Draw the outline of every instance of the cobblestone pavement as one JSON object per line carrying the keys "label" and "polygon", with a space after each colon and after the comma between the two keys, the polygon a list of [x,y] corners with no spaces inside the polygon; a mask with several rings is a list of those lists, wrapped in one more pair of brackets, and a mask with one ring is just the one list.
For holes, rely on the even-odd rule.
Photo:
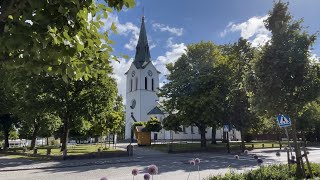
{"label": "cobblestone pavement", "polygon": [[[210,153],[195,153],[173,154],[168,154],[150,150],[146,151],[142,148],[139,149],[135,149],[136,155],[131,158],[126,157],[118,158],[101,159],[91,160],[78,160],[55,162],[37,163],[35,168],[29,168],[29,170],[9,171],[4,171],[0,172],[0,180],[5,179],[25,179],[29,180],[38,179],[54,180],[57,179],[98,180],[102,177],[106,176],[110,180],[114,179],[119,180],[132,179],[131,172],[133,168],[139,169],[140,173],[135,179],[143,179],[143,175],[146,171],[146,167],[151,164],[156,164],[159,168],[159,174],[154,176],[154,180],[178,180],[186,179],[190,175],[189,179],[197,179],[207,177],[211,175],[223,174],[231,170],[236,172],[240,172],[257,167],[256,161],[251,155],[256,154],[263,159],[265,165],[284,162],[286,161],[286,153],[282,152],[280,157],[275,156],[277,149],[257,150],[251,151],[249,155],[240,155],[240,160],[235,160],[234,155]],[[310,148],[310,154],[309,156],[311,161],[320,163],[320,148]],[[197,170],[198,166],[191,166],[188,161],[197,157],[201,159],[200,168],[199,173]],[[23,163],[17,167],[19,167],[35,165],[33,164],[22,165]],[[0,169],[4,170],[4,166]]]}

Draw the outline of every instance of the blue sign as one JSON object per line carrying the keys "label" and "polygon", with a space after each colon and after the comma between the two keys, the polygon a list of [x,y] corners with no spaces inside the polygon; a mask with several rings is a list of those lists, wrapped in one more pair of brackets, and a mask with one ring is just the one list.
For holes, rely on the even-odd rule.
{"label": "blue sign", "polygon": [[289,117],[290,116],[284,116],[283,114],[279,114],[277,119],[278,123],[279,126],[282,127],[286,127],[291,126],[291,121]]}
{"label": "blue sign", "polygon": [[223,128],[223,132],[229,132],[229,126],[228,125],[224,125]]}

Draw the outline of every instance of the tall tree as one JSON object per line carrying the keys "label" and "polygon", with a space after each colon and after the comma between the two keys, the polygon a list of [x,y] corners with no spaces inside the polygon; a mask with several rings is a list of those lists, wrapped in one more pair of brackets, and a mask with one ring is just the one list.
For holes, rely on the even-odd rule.
{"label": "tall tree", "polygon": [[[51,74],[61,75],[65,82],[68,78],[77,79],[83,77],[86,79],[101,73],[99,70],[104,68],[114,56],[111,56],[113,42],[109,38],[108,31],[102,34],[99,30],[104,24],[101,20],[102,17],[107,18],[109,13],[114,8],[119,11],[124,7],[132,8],[135,4],[134,0],[105,0],[103,4],[99,4],[95,1],[91,0],[84,1],[80,0],[57,0],[41,1],[19,0],[0,0],[0,63],[8,67],[17,68],[22,68],[33,73],[45,72]],[[114,24],[110,28],[116,31]]]}
{"label": "tall tree", "polygon": [[[183,125],[187,126],[194,125],[199,128],[201,136],[201,147],[206,147],[206,129],[214,124],[218,124],[217,122],[222,119],[223,108],[222,104],[225,100],[226,96],[223,96],[225,90],[224,83],[227,81],[224,76],[219,76],[219,74],[224,67],[227,66],[227,61],[222,55],[219,47],[210,42],[203,42],[195,44],[188,45],[186,52],[179,58],[175,64],[168,64],[167,67],[170,73],[168,77],[169,82],[163,86],[163,87],[160,91],[160,96],[164,97],[164,106],[170,115],[166,118],[176,122],[166,123],[165,124],[170,125],[169,129],[180,129],[177,127],[172,127],[172,125]],[[168,126],[164,128],[168,130]]]}
{"label": "tall tree", "polygon": [[74,80],[66,82],[61,78],[58,77],[52,78],[51,77],[50,86],[47,86],[47,90],[51,95],[53,99],[52,103],[55,108],[57,115],[62,119],[63,125],[63,131],[61,139],[62,143],[62,147],[61,150],[67,149],[67,143],[69,135],[70,130],[73,128],[80,127],[76,124],[87,123],[82,121],[88,121],[89,123],[88,129],[96,122],[101,120],[105,121],[107,113],[112,110],[114,101],[116,97],[116,84],[114,79],[109,76],[99,74],[97,78],[92,78],[86,81],[80,80]]}
{"label": "tall tree", "polygon": [[247,39],[240,38],[237,43],[230,46],[228,50],[226,50],[230,59],[232,70],[231,80],[230,87],[230,92],[228,96],[228,99],[230,115],[229,115],[231,123],[236,129],[240,130],[241,136],[242,147],[242,151],[246,150],[245,149],[245,135],[250,129],[252,127],[256,124],[258,119],[255,115],[250,109],[249,94],[246,84],[247,80],[250,76],[252,71],[252,67],[255,56],[255,49],[251,47],[251,43],[246,40]]}
{"label": "tall tree", "polygon": [[302,20],[294,21],[288,10],[288,3],[278,2],[274,4],[273,10],[269,12],[269,16],[265,21],[265,25],[272,35],[271,39],[263,49],[262,57],[256,62],[255,67],[256,86],[253,101],[260,113],[275,117],[280,113],[289,115],[292,121],[292,131],[297,161],[297,177],[301,178],[302,172],[301,160],[302,160],[300,148],[297,142],[296,127],[296,123],[299,113],[308,102],[312,101],[319,95],[320,91],[318,82],[314,82],[320,77],[314,77],[314,74],[310,70],[310,48],[316,39],[316,34],[311,35],[304,31],[301,25]]}

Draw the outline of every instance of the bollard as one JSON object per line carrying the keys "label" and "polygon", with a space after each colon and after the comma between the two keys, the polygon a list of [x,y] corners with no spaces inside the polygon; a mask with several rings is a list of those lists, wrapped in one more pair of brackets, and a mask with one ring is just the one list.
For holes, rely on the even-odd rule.
{"label": "bollard", "polygon": [[47,154],[47,156],[51,155],[51,148],[47,148],[46,156]]}
{"label": "bollard", "polygon": [[254,144],[252,144],[252,149],[254,149]]}
{"label": "bollard", "polygon": [[133,147],[130,143],[127,147],[127,152],[128,156],[133,156]]}
{"label": "bollard", "polygon": [[274,144],[272,144],[272,148],[274,148]]}
{"label": "bollard", "polygon": [[280,142],[280,149],[282,149],[282,144]]}
{"label": "bollard", "polygon": [[262,148],[264,148],[264,144],[262,144]]}
{"label": "bollard", "polygon": [[37,153],[37,148],[34,148],[33,153],[35,156]]}

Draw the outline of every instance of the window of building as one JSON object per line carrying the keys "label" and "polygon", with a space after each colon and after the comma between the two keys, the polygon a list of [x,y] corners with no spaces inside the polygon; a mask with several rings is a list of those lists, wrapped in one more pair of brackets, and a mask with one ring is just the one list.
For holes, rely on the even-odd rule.
{"label": "window of building", "polygon": [[147,77],[145,77],[145,89],[147,90],[148,89],[147,86],[148,82],[147,84]]}
{"label": "window of building", "polygon": [[133,89],[133,80],[131,78],[130,83],[130,91],[134,90]]}
{"label": "window of building", "polygon": [[152,79],[152,91],[154,91],[154,79]]}
{"label": "window of building", "polygon": [[194,129],[192,125],[191,126],[191,134],[194,134]]}
{"label": "window of building", "polygon": [[136,90],[138,90],[138,78],[136,78]]}

